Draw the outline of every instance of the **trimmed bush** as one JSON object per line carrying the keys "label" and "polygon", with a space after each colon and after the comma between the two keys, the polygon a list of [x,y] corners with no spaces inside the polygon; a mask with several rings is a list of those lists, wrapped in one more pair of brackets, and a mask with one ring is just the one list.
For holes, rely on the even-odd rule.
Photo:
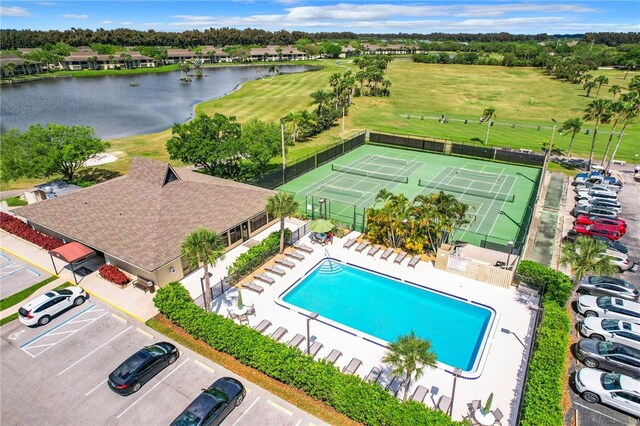
{"label": "trimmed bush", "polygon": [[562,426],[564,422],[563,409],[561,403],[566,381],[566,371],[565,364],[567,352],[569,345],[570,319],[566,311],[554,301],[544,303],[545,314],[540,329],[540,335],[529,368],[529,373],[525,389],[521,426]]}
{"label": "trimmed bush", "polygon": [[543,304],[549,301],[554,302],[561,306],[565,305],[571,295],[573,289],[573,285],[569,276],[561,272],[532,261],[522,260],[518,267],[517,273],[521,280],[522,280],[542,291]]}
{"label": "trimmed bush", "polygon": [[[262,241],[252,247],[246,252],[242,254],[235,260],[233,264],[228,267],[227,273],[233,282],[237,282],[264,263],[268,258],[273,256],[279,251],[280,235],[279,231],[275,231]],[[285,241],[290,238],[291,232],[289,229],[285,229]]]}
{"label": "trimmed bush", "polygon": [[123,286],[127,284],[130,280],[124,273],[115,266],[108,264],[103,264],[99,269],[99,275],[106,280],[118,285]]}
{"label": "trimmed bush", "polygon": [[288,385],[298,388],[313,398],[321,401],[356,421],[369,425],[450,425],[463,424],[454,422],[444,413],[432,410],[422,404],[411,401],[404,403],[392,396],[378,385],[365,382],[357,376],[344,374],[336,367],[324,361],[316,361],[312,357],[303,355],[300,350],[278,342],[246,326],[236,324],[232,320],[213,313],[206,312],[194,304],[187,290],[177,281],[159,289],[154,299],[155,306],[174,323],[181,327],[194,338],[202,340],[217,350],[229,354],[244,364]]}
{"label": "trimmed bush", "polygon": [[35,230],[22,221],[8,214],[0,212],[0,228],[18,237],[37,245],[45,250],[49,251],[64,245],[64,243],[57,239],[39,232]]}

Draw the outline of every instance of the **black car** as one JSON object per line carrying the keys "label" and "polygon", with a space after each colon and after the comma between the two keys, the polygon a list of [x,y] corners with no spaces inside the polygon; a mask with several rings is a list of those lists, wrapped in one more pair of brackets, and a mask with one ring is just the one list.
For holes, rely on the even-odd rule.
{"label": "black car", "polygon": [[601,241],[605,243],[612,250],[614,250],[624,254],[628,254],[628,251],[627,247],[622,244],[618,241],[614,241],[610,239],[603,235],[592,235],[592,238],[598,241]]}
{"label": "black car", "polygon": [[125,395],[129,395],[139,390],[144,384],[169,365],[173,364],[178,358],[180,354],[176,347],[172,344],[167,342],[161,342],[144,348],[137,352],[126,360],[109,375],[108,382],[109,387],[118,394]]}
{"label": "black car", "polygon": [[232,412],[234,408],[240,405],[244,398],[246,393],[245,389],[241,382],[231,377],[222,377],[214,382],[208,389],[203,389],[203,391],[171,424],[171,426],[205,426],[218,425]]}

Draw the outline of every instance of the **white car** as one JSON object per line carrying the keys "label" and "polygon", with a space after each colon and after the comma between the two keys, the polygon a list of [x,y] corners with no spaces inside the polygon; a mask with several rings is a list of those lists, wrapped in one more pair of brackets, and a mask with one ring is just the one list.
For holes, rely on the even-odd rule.
{"label": "white car", "polygon": [[53,316],[73,306],[78,306],[83,304],[87,298],[87,294],[82,287],[73,286],[56,291],[50,291],[30,301],[21,307],[18,311],[20,321],[24,324],[29,326],[36,325],[44,325],[48,323]]}
{"label": "white car", "polygon": [[590,403],[602,403],[610,406],[636,417],[640,417],[640,381],[618,373],[608,373],[598,370],[590,368],[583,368],[576,373],[575,378],[576,387],[583,399]]}
{"label": "white car", "polygon": [[594,339],[623,344],[640,350],[640,325],[631,322],[614,319],[605,319],[594,317],[589,317],[580,322],[578,327],[582,336]]}
{"label": "white car", "polygon": [[629,262],[628,255],[622,253],[614,250],[607,249],[605,252],[600,254],[600,257],[605,256],[609,256],[610,262],[613,266],[617,267],[619,273],[629,270]]}
{"label": "white car", "polygon": [[583,295],[578,298],[577,304],[577,308],[580,313],[586,317],[599,317],[615,319],[620,319],[630,321],[634,323],[640,321],[640,304],[626,300],[609,296],[599,297],[588,295]]}

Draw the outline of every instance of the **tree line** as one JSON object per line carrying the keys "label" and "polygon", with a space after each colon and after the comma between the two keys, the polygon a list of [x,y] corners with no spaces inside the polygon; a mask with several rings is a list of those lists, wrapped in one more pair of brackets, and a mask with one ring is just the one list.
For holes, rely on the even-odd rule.
{"label": "tree line", "polygon": [[500,33],[472,34],[466,33],[449,34],[443,33],[404,33],[382,34],[368,33],[358,34],[351,32],[310,32],[278,30],[273,32],[254,28],[238,29],[225,27],[206,29],[202,31],[196,29],[177,32],[157,31],[153,30],[143,31],[121,28],[111,30],[72,28],[63,31],[54,30],[4,29],[0,30],[0,50],[41,47],[46,44],[62,42],[75,47],[98,43],[125,46],[137,45],[156,46],[169,46],[183,48],[200,45],[222,46],[235,44],[242,45],[265,45],[270,44],[291,45],[302,39],[309,39],[315,42],[337,40],[343,43],[350,40],[363,41],[387,40],[391,42],[423,41],[484,42],[516,42],[557,40],[569,38],[611,46],[633,43],[640,43],[640,33],[614,33],[608,32],[565,35],[549,35],[545,33],[535,35]]}

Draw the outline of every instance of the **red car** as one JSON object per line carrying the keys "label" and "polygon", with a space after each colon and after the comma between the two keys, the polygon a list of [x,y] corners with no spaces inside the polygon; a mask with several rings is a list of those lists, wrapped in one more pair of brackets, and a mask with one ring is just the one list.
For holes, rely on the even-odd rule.
{"label": "red car", "polygon": [[606,225],[617,226],[619,231],[621,235],[625,234],[627,230],[627,226],[625,220],[621,219],[606,218],[597,216],[582,215],[578,215],[575,222],[576,224],[587,225],[598,223]]}
{"label": "red car", "polygon": [[599,235],[607,238],[614,241],[620,239],[621,234],[617,226],[598,223],[594,223],[590,225],[575,224],[573,229],[575,232],[589,236]]}

